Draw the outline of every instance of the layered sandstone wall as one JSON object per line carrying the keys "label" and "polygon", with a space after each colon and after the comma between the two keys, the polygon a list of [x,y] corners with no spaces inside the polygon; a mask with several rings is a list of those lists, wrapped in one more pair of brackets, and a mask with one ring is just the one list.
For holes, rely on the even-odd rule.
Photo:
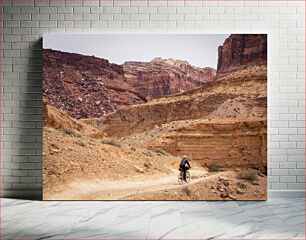
{"label": "layered sandstone wall", "polygon": [[266,90],[266,67],[255,67],[240,71],[218,80],[206,83],[202,87],[189,92],[173,96],[166,96],[155,99],[145,104],[141,104],[119,109],[115,112],[107,115],[98,121],[95,125],[99,127],[110,136],[120,137],[135,133],[143,132],[151,129],[158,125],[178,120],[198,119],[239,118],[266,118],[267,99]]}
{"label": "layered sandstone wall", "polygon": [[221,167],[237,167],[241,166],[266,167],[267,163],[267,124],[266,120],[217,120],[205,121],[201,123],[191,124],[166,134],[151,144],[151,148],[161,148],[176,156],[188,155],[194,160],[200,163],[204,166],[209,166],[214,163]]}
{"label": "layered sandstone wall", "polygon": [[219,46],[218,51],[218,55],[217,76],[223,76],[231,72],[239,70],[252,65],[267,65],[267,34],[231,34],[225,41],[222,46]]}

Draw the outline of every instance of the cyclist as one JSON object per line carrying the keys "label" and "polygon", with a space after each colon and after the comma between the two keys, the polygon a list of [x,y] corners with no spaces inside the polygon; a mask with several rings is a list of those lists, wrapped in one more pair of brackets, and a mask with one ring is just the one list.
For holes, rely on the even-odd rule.
{"label": "cyclist", "polygon": [[192,169],[191,168],[188,157],[185,155],[184,155],[181,160],[179,168],[179,172],[180,170],[183,174],[183,179],[186,183],[186,173],[188,169]]}

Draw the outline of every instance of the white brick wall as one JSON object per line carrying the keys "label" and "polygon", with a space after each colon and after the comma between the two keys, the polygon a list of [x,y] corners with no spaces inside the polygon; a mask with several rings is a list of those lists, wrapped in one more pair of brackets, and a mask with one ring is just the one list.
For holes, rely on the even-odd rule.
{"label": "white brick wall", "polygon": [[15,196],[19,191],[30,192],[34,191],[41,192],[42,184],[42,155],[41,143],[42,139],[41,106],[42,67],[41,50],[43,33],[71,33],[140,32],[159,32],[240,33],[269,33],[269,80],[268,84],[269,140],[269,190],[304,190],[305,186],[304,172],[305,164],[305,117],[304,113],[305,103],[305,21],[305,9],[303,1],[201,1],[193,0],[189,1],[179,0],[160,1],[152,0],[66,0],[3,0],[3,42],[1,50],[3,55],[2,68],[3,73],[2,90],[2,160],[1,164],[2,174],[2,189],[5,196]]}

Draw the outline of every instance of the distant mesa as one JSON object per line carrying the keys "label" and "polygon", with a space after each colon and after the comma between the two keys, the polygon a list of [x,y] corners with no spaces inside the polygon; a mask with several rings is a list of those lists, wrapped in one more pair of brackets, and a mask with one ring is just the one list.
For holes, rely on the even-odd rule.
{"label": "distant mesa", "polygon": [[216,70],[212,68],[200,68],[192,66],[186,61],[168,59],[156,58],[149,62],[127,62],[123,64],[124,73],[128,83],[139,93],[146,98],[151,97],[156,97],[178,93],[188,91],[200,86],[204,83],[213,80],[216,75]]}
{"label": "distant mesa", "polygon": [[114,111],[123,106],[145,103],[150,98],[185,92],[200,86],[204,83],[213,80],[216,75],[216,70],[212,68],[200,68],[192,66],[188,62],[179,60],[156,58],[149,62],[139,62],[129,61],[121,65],[110,63],[108,60],[91,56],[87,56],[79,54],[63,52],[50,49],[43,49],[43,55],[44,61],[43,72],[44,80],[43,95],[48,104],[64,111],[74,118],[85,118],[100,117],[106,114]]}

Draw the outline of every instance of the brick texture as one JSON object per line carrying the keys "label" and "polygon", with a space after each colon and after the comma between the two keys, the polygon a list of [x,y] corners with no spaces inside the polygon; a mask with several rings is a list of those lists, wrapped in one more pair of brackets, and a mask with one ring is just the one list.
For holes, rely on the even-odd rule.
{"label": "brick texture", "polygon": [[269,149],[268,169],[269,179],[268,188],[274,190],[301,190],[305,188],[305,113],[305,24],[304,20],[305,14],[304,1],[226,1],[142,0],[66,0],[3,0],[1,5],[3,24],[1,53],[3,57],[1,69],[2,74],[1,149],[1,163],[2,189],[4,196],[11,196],[19,192],[42,192],[42,186],[42,103],[42,61],[41,57],[42,37],[44,33],[75,33],[148,32],[169,33],[173,32],[226,33],[236,32],[247,33],[269,33],[268,50],[269,73],[268,84],[268,131]]}

